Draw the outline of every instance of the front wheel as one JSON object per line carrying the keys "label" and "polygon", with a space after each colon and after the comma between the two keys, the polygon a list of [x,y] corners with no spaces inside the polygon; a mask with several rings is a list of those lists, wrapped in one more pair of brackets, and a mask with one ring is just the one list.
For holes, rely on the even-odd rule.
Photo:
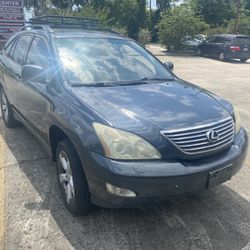
{"label": "front wheel", "polygon": [[3,120],[6,126],[12,128],[10,127],[15,127],[19,124],[17,120],[14,118],[13,111],[4,91],[3,89],[4,88],[0,89],[1,93],[1,109]]}
{"label": "front wheel", "polygon": [[77,215],[83,215],[88,213],[91,209],[91,204],[89,191],[87,181],[78,155],[71,141],[67,139],[62,141],[58,144],[56,156],[57,168],[58,178],[63,200],[65,205],[72,214]]}
{"label": "front wheel", "polygon": [[196,55],[198,56],[202,56],[203,54],[202,55],[202,50],[200,48],[196,50]]}

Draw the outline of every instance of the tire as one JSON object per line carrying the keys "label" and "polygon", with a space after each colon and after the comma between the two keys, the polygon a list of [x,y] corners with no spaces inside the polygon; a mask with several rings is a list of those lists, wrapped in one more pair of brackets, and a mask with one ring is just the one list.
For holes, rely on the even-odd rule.
{"label": "tire", "polygon": [[2,87],[0,90],[1,96],[1,107],[2,117],[4,122],[6,126],[10,128],[17,127],[20,123],[14,118],[13,111],[4,91]]}
{"label": "tire", "polygon": [[80,216],[89,213],[92,207],[90,197],[88,186],[85,174],[78,155],[71,141],[67,139],[62,141],[58,143],[56,154],[57,172],[59,185],[63,200],[64,203],[68,210],[74,215]]}
{"label": "tire", "polygon": [[203,56],[202,51],[200,48],[196,50],[196,55],[199,56]]}
{"label": "tire", "polygon": [[241,62],[245,62],[249,59],[240,59]]}
{"label": "tire", "polygon": [[220,61],[224,61],[225,59],[225,55],[222,51],[220,54],[219,52],[218,58]]}

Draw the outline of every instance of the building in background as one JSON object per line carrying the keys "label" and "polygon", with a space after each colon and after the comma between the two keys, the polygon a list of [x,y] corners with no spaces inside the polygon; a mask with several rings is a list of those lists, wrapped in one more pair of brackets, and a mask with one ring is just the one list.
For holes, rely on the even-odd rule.
{"label": "building in background", "polygon": [[21,28],[24,24],[23,0],[12,0],[10,1],[0,1],[0,48],[2,48],[3,47],[5,43],[11,35],[11,34]]}

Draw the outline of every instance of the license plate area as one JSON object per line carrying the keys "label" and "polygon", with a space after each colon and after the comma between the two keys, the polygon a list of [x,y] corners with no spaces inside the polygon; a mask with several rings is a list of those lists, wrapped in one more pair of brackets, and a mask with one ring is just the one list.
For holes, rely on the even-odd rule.
{"label": "license plate area", "polygon": [[220,169],[210,172],[209,175],[207,188],[212,188],[227,181],[231,179],[232,175],[232,164],[230,164]]}

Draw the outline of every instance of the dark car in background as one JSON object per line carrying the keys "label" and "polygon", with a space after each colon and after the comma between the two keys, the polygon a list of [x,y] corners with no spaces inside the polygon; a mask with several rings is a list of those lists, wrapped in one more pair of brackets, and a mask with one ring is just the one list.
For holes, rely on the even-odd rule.
{"label": "dark car in background", "polygon": [[64,203],[73,214],[81,214],[90,212],[92,203],[104,207],[136,207],[161,201],[175,195],[183,195],[214,187],[228,180],[239,171],[246,156],[248,140],[246,131],[241,125],[238,111],[231,103],[199,87],[178,78],[169,68],[172,64],[164,64],[133,40],[121,36],[111,31],[83,28],[81,21],[78,28],[76,20],[70,25],[71,18],[59,18],[65,22],[44,25],[45,18],[40,20],[42,25],[37,24],[26,27],[11,37],[0,55],[0,72],[1,106],[3,120],[8,127],[14,127],[18,121],[24,124],[42,144],[51,158],[57,165],[58,180]]}
{"label": "dark car in background", "polygon": [[222,34],[224,35],[213,35],[208,37],[206,41],[205,41],[198,46],[197,47],[196,52],[198,56],[208,56],[215,57],[222,61],[228,59],[239,59],[243,62],[246,62],[249,58],[250,60],[250,36],[242,35],[226,34]]}

